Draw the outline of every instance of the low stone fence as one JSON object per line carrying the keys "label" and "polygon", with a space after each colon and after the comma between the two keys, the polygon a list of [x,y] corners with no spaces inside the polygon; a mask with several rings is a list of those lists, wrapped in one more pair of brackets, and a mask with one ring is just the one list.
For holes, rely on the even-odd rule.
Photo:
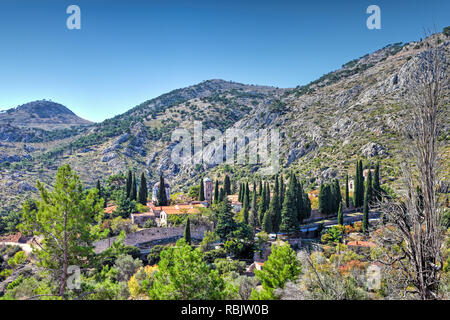
{"label": "low stone fence", "polygon": [[[125,246],[126,245],[139,247],[142,244],[168,239],[176,239],[184,235],[184,225],[179,227],[160,227],[144,229],[127,235],[124,241]],[[107,249],[113,244],[117,237],[111,237],[106,239],[100,240],[94,243],[96,253],[101,253]],[[191,238],[200,240],[204,237],[204,232],[208,230],[209,232],[209,229],[205,227],[196,227],[191,225]]]}

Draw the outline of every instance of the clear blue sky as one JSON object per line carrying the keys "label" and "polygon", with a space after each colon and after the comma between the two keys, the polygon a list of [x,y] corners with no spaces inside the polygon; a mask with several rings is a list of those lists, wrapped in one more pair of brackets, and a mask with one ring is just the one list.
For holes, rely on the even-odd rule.
{"label": "clear blue sky", "polygon": [[[192,0],[188,1],[166,0],[109,0],[0,0],[0,111],[36,99],[49,99],[64,104],[80,116],[93,121],[99,121],[121,113],[148,99],[178,88],[215,78],[245,83],[289,87],[305,84],[353,59],[378,49],[390,43],[416,40],[422,37],[424,27],[440,30],[449,24],[450,1],[443,0],[411,1],[300,1]],[[81,30],[67,30],[66,25],[66,7],[76,3],[81,9]],[[376,3],[381,9],[381,30],[369,30],[366,26],[366,7]]]}

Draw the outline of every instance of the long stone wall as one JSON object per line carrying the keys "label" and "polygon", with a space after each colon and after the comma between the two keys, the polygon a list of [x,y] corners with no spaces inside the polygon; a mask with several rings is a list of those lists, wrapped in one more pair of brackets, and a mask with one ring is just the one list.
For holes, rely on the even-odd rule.
{"label": "long stone wall", "polygon": [[[127,235],[124,241],[124,245],[136,246],[138,247],[139,245],[154,241],[175,238],[173,239],[180,237],[184,235],[184,225],[179,227],[163,228],[164,227],[154,228],[150,228],[141,230]],[[94,243],[96,253],[101,253],[112,245],[116,239],[116,237],[112,237],[105,239],[101,240]],[[196,227],[191,225],[191,238],[201,240],[203,237],[205,231],[210,230],[205,227]]]}

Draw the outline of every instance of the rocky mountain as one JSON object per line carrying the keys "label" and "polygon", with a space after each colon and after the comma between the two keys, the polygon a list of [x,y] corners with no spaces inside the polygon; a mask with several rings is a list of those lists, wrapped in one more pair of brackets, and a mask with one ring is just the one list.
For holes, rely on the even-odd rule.
{"label": "rocky mountain", "polygon": [[53,140],[81,133],[83,127],[87,126],[93,123],[79,117],[66,107],[58,103],[46,100],[38,100],[21,105],[17,107],[2,111],[0,111],[0,141],[7,142],[39,142]]}
{"label": "rocky mountain", "polygon": [[[192,132],[194,120],[201,121],[204,133],[207,129],[216,129],[223,133],[227,128],[242,129],[278,129],[280,136],[280,172],[295,170],[302,178],[308,187],[313,188],[321,181],[353,173],[355,160],[380,161],[383,169],[383,183],[395,183],[399,173],[399,131],[404,113],[405,99],[415,79],[415,72],[419,69],[427,48],[424,41],[405,43],[396,43],[344,64],[340,69],[329,73],[306,85],[287,89],[243,84],[221,80],[209,80],[193,86],[176,90],[145,102],[118,116],[59,137],[45,138],[35,141],[0,139],[0,201],[4,208],[18,206],[26,194],[32,194],[36,178],[51,184],[57,167],[64,163],[70,163],[86,184],[93,185],[98,178],[105,179],[108,175],[131,168],[148,173],[150,184],[156,182],[162,171],[174,191],[185,190],[203,176],[222,177],[226,171],[236,179],[249,177],[262,171],[260,165],[192,164],[178,165],[171,162],[171,153],[177,142],[171,140],[172,132],[178,128],[185,128]],[[449,40],[444,34],[435,34],[428,39],[437,43],[442,53],[449,57]],[[449,141],[446,132],[443,140]]]}

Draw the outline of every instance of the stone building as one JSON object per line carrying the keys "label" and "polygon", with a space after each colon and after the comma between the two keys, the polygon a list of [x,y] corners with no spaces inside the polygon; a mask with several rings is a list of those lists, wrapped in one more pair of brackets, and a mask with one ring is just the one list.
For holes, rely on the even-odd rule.
{"label": "stone building", "polygon": [[212,202],[213,194],[213,188],[214,190],[213,182],[210,178],[206,177],[205,177],[203,181],[204,187],[204,194],[205,200],[209,202],[210,203]]}

